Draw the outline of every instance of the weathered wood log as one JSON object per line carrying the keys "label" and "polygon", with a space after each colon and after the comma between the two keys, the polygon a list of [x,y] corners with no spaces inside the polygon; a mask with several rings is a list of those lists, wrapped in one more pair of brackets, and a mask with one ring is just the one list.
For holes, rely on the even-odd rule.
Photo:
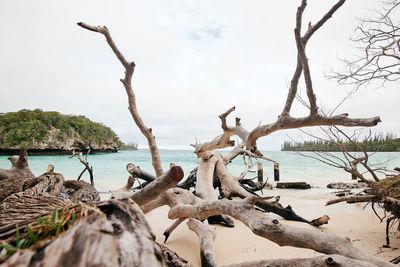
{"label": "weathered wood log", "polygon": [[164,258],[165,254],[155,242],[155,238],[141,211],[128,203],[115,200],[98,203],[98,210],[76,224],[60,237],[42,247],[19,251],[3,264],[5,266],[14,266],[18,262],[19,266],[167,266],[167,262]]}
{"label": "weathered wood log", "polygon": [[214,174],[216,163],[220,159],[217,151],[211,151],[209,159],[204,159],[200,158],[199,161],[197,173],[196,194],[199,197],[205,200],[217,200],[218,198],[217,194],[214,189],[213,185],[214,179]]}
{"label": "weathered wood log", "polygon": [[13,166],[8,170],[0,169],[0,203],[7,197],[14,193],[20,192],[24,190],[24,185],[26,181],[35,177],[35,176],[31,171],[28,164],[28,158],[26,149],[21,149],[19,155],[20,156],[12,156],[8,158]]}
{"label": "weathered wood log", "polygon": [[206,201],[197,205],[182,205],[172,208],[167,216],[171,219],[184,218],[195,218],[202,220],[212,215],[221,214],[227,214],[241,221],[251,229],[255,234],[270,240],[281,246],[292,246],[311,249],[326,254],[338,254],[353,259],[370,262],[379,266],[393,266],[383,260],[368,254],[353,246],[350,239],[327,234],[322,232],[309,229],[305,229],[283,224],[276,219],[269,218],[266,214],[258,212],[254,208],[254,204],[262,199],[258,197],[249,197],[243,200],[229,200],[223,199],[218,201],[210,202]]}
{"label": "weathered wood log", "polygon": [[377,199],[377,196],[375,195],[357,195],[355,196],[343,197],[327,201],[326,206],[342,202],[346,201],[347,203],[366,202],[373,201],[371,200]]}
{"label": "weathered wood log", "polygon": [[277,183],[276,187],[282,189],[310,189],[311,187],[310,185],[305,182],[279,182],[281,183]]}
{"label": "weathered wood log", "polygon": [[98,192],[95,188],[95,187],[88,183],[84,181],[78,180],[69,180],[64,182],[64,186],[70,198],[76,200],[74,201],[79,201],[87,203],[91,203],[100,201],[100,196]]}
{"label": "weathered wood log", "polygon": [[28,159],[27,150],[25,149],[21,149],[18,156],[12,156],[8,158],[10,160],[12,167],[8,170],[0,169],[0,181],[4,179],[21,178],[31,178],[35,177],[33,173],[31,171],[28,164]]}
{"label": "weathered wood log", "polygon": [[127,184],[123,187],[119,189],[112,192],[111,198],[114,199],[119,199],[118,195],[125,194],[129,193],[132,188],[135,181],[135,178],[131,176],[129,176],[127,182]]}
{"label": "weathered wood log", "polygon": [[327,224],[329,222],[330,218],[329,216],[325,215],[321,217],[313,220],[309,223],[312,225],[318,227],[324,224]]}
{"label": "weathered wood log", "polygon": [[181,218],[176,220],[175,220],[173,224],[165,230],[163,234],[164,236],[164,243],[166,243],[170,235],[176,228],[177,227],[185,220],[185,218]]}
{"label": "weathered wood log", "polygon": [[173,166],[169,171],[162,175],[142,189],[136,192],[125,194],[121,194],[115,197],[122,199],[130,198],[133,200],[140,206],[142,206],[149,202],[153,201],[155,199],[162,193],[168,189],[176,185],[183,178],[184,174],[182,168],[179,166]]}
{"label": "weathered wood log", "polygon": [[189,219],[187,223],[190,229],[196,233],[200,240],[200,249],[201,267],[214,267],[218,266],[217,264],[214,245],[214,241],[216,236],[215,228],[212,228],[208,225],[195,219]]}
{"label": "weathered wood log", "polygon": [[46,173],[37,178],[41,178],[40,182],[22,192],[15,193],[7,197],[0,206],[0,240],[8,239],[15,233],[17,223],[22,231],[23,227],[28,224],[37,221],[37,218],[41,215],[48,215],[52,213],[55,208],[61,208],[68,204],[70,201],[58,197],[61,191],[63,185],[64,179],[62,175],[57,173]]}
{"label": "weathered wood log", "polygon": [[141,206],[141,208],[144,213],[148,213],[152,210],[165,205],[169,206],[171,208],[181,204],[185,204],[192,205],[203,202],[203,200],[196,196],[192,193],[186,190],[178,188],[170,188],[156,197],[156,198],[149,202]]}
{"label": "weathered wood log", "polygon": [[[243,198],[253,196],[253,194],[247,191],[242,187],[239,184],[234,178],[222,161],[218,161],[216,165],[216,173],[221,183],[221,190],[223,194],[223,197],[228,198],[235,196]],[[290,206],[285,207],[287,208],[282,207],[279,203],[273,203],[263,200],[256,203],[257,206],[267,212],[271,212],[276,214],[287,220],[291,220],[303,222],[310,223],[310,221],[298,215],[294,212]]]}
{"label": "weathered wood log", "polygon": [[135,165],[132,163],[128,163],[126,167],[127,171],[135,178],[139,178],[149,183],[155,180],[156,178],[156,177],[140,169],[140,167]]}
{"label": "weathered wood log", "polygon": [[186,260],[182,258],[175,252],[171,250],[167,247],[161,244],[157,243],[155,244],[161,249],[163,256],[164,260],[165,260],[168,267],[191,267],[192,265]]}
{"label": "weathered wood log", "polygon": [[361,267],[372,267],[377,265],[364,261],[351,259],[340,255],[325,255],[312,258],[305,258],[283,259],[278,259],[262,260],[245,262],[236,264],[224,265],[223,267],[277,267],[287,266],[296,267],[304,267],[329,266],[352,267],[356,266]]}

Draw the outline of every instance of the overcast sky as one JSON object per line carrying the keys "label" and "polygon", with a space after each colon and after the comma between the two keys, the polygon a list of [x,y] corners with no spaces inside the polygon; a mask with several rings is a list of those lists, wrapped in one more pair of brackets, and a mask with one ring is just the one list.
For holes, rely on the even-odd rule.
{"label": "overcast sky", "polygon": [[[296,8],[300,1],[291,0],[279,1],[236,1],[232,0],[172,1],[165,0],[127,1],[108,1],[1,0],[0,5],[0,112],[5,112],[39,108],[58,111],[65,114],[78,114],[111,127],[125,142],[139,143],[140,147],[146,147],[146,142],[130,116],[125,92],[119,79],[123,77],[123,69],[100,34],[84,30],[75,24],[80,21],[108,27],[115,41],[128,60],[136,62],[133,84],[139,112],[147,126],[152,127],[160,148],[186,148],[197,139],[201,142],[207,141],[221,133],[218,115],[235,105],[236,109],[229,121],[232,125],[236,116],[241,117],[243,125],[250,130],[258,125],[273,122],[281,112],[286,98],[288,84],[295,68],[296,52],[293,34]],[[346,3],[322,29],[315,34],[308,44],[307,51],[318,103],[326,109],[335,107],[351,88],[346,88],[324,78],[324,74],[332,67],[339,70],[342,66],[337,58],[354,54],[349,38],[357,23],[356,17],[367,17],[371,10],[380,6],[377,0],[351,0]],[[363,88],[339,108],[337,113],[347,112],[353,117],[369,117],[380,115],[383,121],[375,131],[400,133],[398,105],[400,98],[397,84],[383,88]],[[298,131],[277,132],[258,141],[261,149],[278,150],[284,140],[289,140],[288,135],[297,139]],[[315,22],[335,1],[310,0],[305,13],[305,25],[310,21]],[[292,109],[292,115],[306,115],[306,110],[297,102]]]}

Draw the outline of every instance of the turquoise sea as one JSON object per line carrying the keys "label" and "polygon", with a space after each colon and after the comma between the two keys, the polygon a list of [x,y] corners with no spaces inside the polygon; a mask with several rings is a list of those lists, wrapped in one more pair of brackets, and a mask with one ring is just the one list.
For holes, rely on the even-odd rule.
{"label": "turquoise sea", "polygon": [[[272,151],[261,151],[264,155],[277,161],[280,165],[280,180],[288,182],[291,181],[304,181],[309,183],[316,188],[326,188],[327,183],[343,181],[347,182],[351,181],[350,175],[342,170],[324,164],[314,159],[301,156],[294,152]],[[133,151],[121,151],[117,153],[99,154],[89,155],[89,163],[93,166],[95,186],[100,192],[106,192],[120,188],[125,184],[129,175],[126,169],[127,163],[131,162],[139,166],[143,170],[154,174],[151,162],[151,158],[149,150],[143,149]],[[35,175],[39,175],[47,170],[48,163],[55,166],[55,171],[63,174],[66,179],[76,179],[84,167],[77,158],[68,159],[68,155],[61,155],[59,156],[29,156],[29,164],[31,169]],[[168,169],[171,162],[182,167],[186,177],[192,169],[197,166],[197,156],[190,150],[160,150],[160,154],[164,170]],[[375,164],[377,163],[391,171],[394,167],[400,167],[400,152],[379,152],[370,157],[370,162]],[[239,176],[244,168],[242,156],[238,156],[229,166],[232,174]],[[273,176],[273,163],[268,161],[263,161],[264,171],[264,180],[267,176],[270,182],[274,185]],[[6,156],[0,156],[0,168],[5,169],[9,169],[11,165]],[[247,178],[256,177],[256,173],[248,173]],[[84,181],[89,181],[89,177],[87,173],[83,177]],[[312,155],[312,152],[306,152],[307,155]],[[340,156],[339,152],[334,154]]]}

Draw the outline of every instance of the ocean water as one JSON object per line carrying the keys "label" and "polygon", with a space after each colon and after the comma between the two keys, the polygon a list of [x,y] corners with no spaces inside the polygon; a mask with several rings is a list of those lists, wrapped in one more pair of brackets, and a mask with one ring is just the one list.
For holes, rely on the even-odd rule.
{"label": "ocean water", "polygon": [[[280,181],[284,182],[299,181],[303,181],[308,183],[316,190],[325,188],[328,183],[341,181],[346,182],[351,182],[351,175],[340,169],[329,166],[316,160],[299,155],[294,152],[272,151],[261,151],[264,155],[277,161],[280,166]],[[118,189],[125,185],[129,175],[126,170],[126,166],[130,161],[145,171],[154,174],[149,150],[143,149],[133,151],[121,151],[117,153],[99,154],[89,155],[88,160],[92,167],[93,165],[95,186],[100,192],[106,192]],[[39,175],[46,171],[49,163],[55,166],[55,171],[63,174],[66,179],[76,179],[84,167],[77,158],[68,159],[68,155],[61,155],[59,156],[29,156],[29,164],[32,171],[35,175]],[[164,170],[168,169],[171,162],[182,167],[186,177],[192,169],[196,167],[198,160],[193,151],[187,150],[160,150],[160,155]],[[379,152],[370,157],[370,162],[391,170],[395,167],[400,167],[400,152]],[[242,172],[244,168],[243,160],[242,156],[239,156],[228,165],[228,167],[233,175],[239,176]],[[264,179],[268,178],[268,181],[275,185],[273,177],[273,163],[268,161],[263,160],[264,172]],[[0,168],[5,169],[9,169],[11,165],[6,156],[0,156]],[[251,178],[256,176],[257,172],[252,172],[247,174],[246,178]],[[89,182],[89,176],[86,172],[82,179]],[[313,152],[306,152],[307,155],[313,155]],[[340,153],[333,153],[340,157]],[[256,164],[254,164],[254,171],[256,171]]]}

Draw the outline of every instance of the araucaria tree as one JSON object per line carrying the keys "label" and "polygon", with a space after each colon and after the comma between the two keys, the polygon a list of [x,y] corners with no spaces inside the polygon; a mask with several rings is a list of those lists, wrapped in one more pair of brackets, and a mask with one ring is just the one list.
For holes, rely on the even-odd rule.
{"label": "araucaria tree", "polygon": [[[90,25],[82,22],[77,23],[82,28],[99,33],[105,37],[108,44],[125,69],[125,75],[121,81],[127,93],[130,113],[137,126],[147,139],[151,154],[156,178],[131,163],[126,168],[131,175],[125,187],[113,193],[112,200],[97,204],[98,212],[91,220],[83,220],[64,234],[58,243],[77,241],[79,246],[72,248],[76,253],[80,247],[88,252],[78,254],[81,261],[88,262],[94,254],[89,248],[95,247],[105,252],[99,256],[105,261],[101,264],[129,266],[145,264],[149,266],[165,265],[159,256],[159,251],[151,240],[152,234],[140,234],[134,229],[150,231],[145,222],[137,219],[129,220],[137,210],[138,206],[145,213],[164,205],[170,206],[168,217],[176,220],[165,232],[166,239],[180,223],[187,221],[188,227],[196,233],[200,241],[202,266],[217,266],[217,256],[214,249],[215,230],[207,223],[206,219],[232,226],[232,221],[229,216],[241,221],[255,234],[270,240],[282,246],[292,246],[312,249],[323,254],[317,257],[304,259],[278,259],[239,264],[234,266],[322,266],[330,265],[347,266],[393,266],[383,260],[368,254],[355,247],[349,239],[327,234],[320,231],[290,226],[270,217],[268,213],[273,212],[286,219],[299,221],[317,226],[327,222],[326,217],[310,221],[296,214],[290,206],[284,207],[277,201],[267,201],[272,197],[260,197],[256,194],[257,188],[245,185],[241,177],[234,177],[227,168],[232,159],[240,155],[249,158],[268,159],[257,149],[257,140],[276,131],[309,126],[336,125],[349,127],[362,126],[367,127],[377,125],[380,121],[380,117],[364,118],[352,118],[345,114],[327,116],[322,114],[318,108],[306,52],[306,45],[313,36],[334,14],[346,1],[338,0],[316,23],[308,23],[308,27],[303,28],[303,13],[307,5],[307,0],[302,0],[296,11],[294,35],[297,51],[297,63],[291,82],[286,102],[276,121],[247,130],[240,124],[240,119],[236,118],[234,126],[228,124],[227,118],[236,108],[231,108],[219,116],[221,122],[222,134],[209,142],[193,144],[194,150],[199,160],[199,164],[184,183],[178,184],[183,177],[182,169],[178,166],[173,166],[167,171],[163,171],[153,130],[144,124],[136,107],[136,99],[132,84],[135,63],[126,59],[113,40],[108,28]],[[292,105],[297,93],[301,76],[304,78],[310,110],[306,117],[292,117],[290,113]],[[43,252],[32,260],[47,256],[59,259],[68,258],[68,253],[65,249],[54,256]],[[134,191],[130,190],[136,177],[146,181],[145,185]],[[234,147],[224,156],[216,149]],[[169,266],[187,266],[184,261],[175,261]],[[238,145],[230,138],[237,135],[241,141]],[[89,230],[91,237],[75,239],[81,235],[86,236]],[[109,249],[110,239],[114,240],[116,245]],[[195,190],[195,195],[189,190],[192,186]],[[167,259],[175,259],[171,253]],[[107,216],[97,215],[105,212]],[[92,238],[97,234],[100,238]],[[100,230],[94,231],[95,226]]]}

